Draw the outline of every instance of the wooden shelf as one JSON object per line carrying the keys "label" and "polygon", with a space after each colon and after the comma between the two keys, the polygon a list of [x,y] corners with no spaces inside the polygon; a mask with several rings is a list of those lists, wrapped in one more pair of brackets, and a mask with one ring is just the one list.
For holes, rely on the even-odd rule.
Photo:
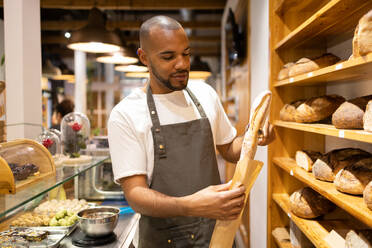
{"label": "wooden shelf", "polygon": [[288,86],[304,86],[320,84],[323,85],[331,83],[348,81],[353,80],[358,80],[367,79],[372,77],[372,53],[366,56],[360,57],[334,65],[327,67],[311,72],[276,82],[272,85],[275,87]]}
{"label": "wooden shelf", "polygon": [[272,235],[274,238],[276,243],[279,247],[280,248],[293,248],[293,247],[290,241],[290,237],[289,232],[287,228],[281,227],[283,228],[278,228],[281,229],[280,235],[277,233],[272,233]]}
{"label": "wooden shelf", "polygon": [[334,36],[347,34],[352,35],[353,31],[357,25],[360,18],[372,8],[372,2],[364,0],[332,0],[303,23],[290,33],[283,39],[276,44],[275,50],[279,50],[291,47],[297,47],[315,38]]}
{"label": "wooden shelf", "polygon": [[372,211],[368,209],[364,202],[363,197],[359,196],[355,196],[347,194],[342,193],[337,190],[333,183],[318,180],[314,177],[312,173],[307,172],[301,168],[297,165],[294,159],[290,158],[279,158],[275,157],[277,158],[273,158],[273,163],[292,175],[312,188],[318,192],[355,217],[370,227],[372,227]]}
{"label": "wooden shelf", "polygon": [[336,129],[333,125],[323,124],[306,124],[293,122],[289,122],[277,120],[272,123],[276,126],[293,129],[308,132],[337,137],[358,141],[369,143],[372,143],[372,133],[361,130],[354,130]]}
{"label": "wooden shelf", "polygon": [[324,239],[329,233],[317,220],[306,219],[300,218],[290,212],[289,202],[289,198],[288,194],[282,193],[277,193],[272,195],[272,198],[297,226],[308,238],[316,247],[321,248],[330,247]]}

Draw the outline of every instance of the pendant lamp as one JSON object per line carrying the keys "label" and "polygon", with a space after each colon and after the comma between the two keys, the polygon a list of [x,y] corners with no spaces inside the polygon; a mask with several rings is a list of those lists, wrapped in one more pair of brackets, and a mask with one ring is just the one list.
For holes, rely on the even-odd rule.
{"label": "pendant lamp", "polygon": [[115,70],[117,71],[126,72],[147,72],[148,70],[149,69],[145,66],[137,64],[138,65],[127,65],[115,66]]}
{"label": "pendant lamp", "polygon": [[208,63],[201,61],[200,57],[199,56],[195,56],[190,66],[190,70],[189,77],[191,79],[204,79],[204,80],[210,76],[211,76],[211,71],[209,66]]}
{"label": "pendant lamp", "polygon": [[125,72],[125,77],[130,78],[149,78],[149,72],[127,72],[126,74]]}
{"label": "pendant lamp", "polygon": [[133,56],[127,55],[124,52],[120,51],[121,52],[116,52],[112,54],[98,57],[96,60],[96,61],[101,63],[120,64],[134,64],[138,62],[138,60],[137,58]]}
{"label": "pendant lamp", "polygon": [[108,31],[105,26],[106,22],[105,18],[103,14],[100,10],[96,8],[92,8],[89,14],[88,21],[87,25],[81,29],[74,32],[69,40],[71,42],[66,46],[70,49],[93,53],[106,53],[115,52],[119,51],[121,47],[121,43],[120,39],[117,34],[112,31]]}

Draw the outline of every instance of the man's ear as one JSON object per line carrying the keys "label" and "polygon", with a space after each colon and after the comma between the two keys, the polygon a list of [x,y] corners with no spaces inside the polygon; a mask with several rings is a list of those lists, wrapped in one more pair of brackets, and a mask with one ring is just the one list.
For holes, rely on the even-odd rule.
{"label": "man's ear", "polygon": [[137,53],[138,56],[142,64],[146,65],[147,67],[148,63],[147,58],[145,51],[141,48],[138,48]]}

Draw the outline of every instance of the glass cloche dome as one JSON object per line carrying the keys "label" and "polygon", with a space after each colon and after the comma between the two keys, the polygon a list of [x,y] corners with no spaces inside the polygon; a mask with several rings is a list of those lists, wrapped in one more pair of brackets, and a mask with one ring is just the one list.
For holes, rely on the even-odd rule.
{"label": "glass cloche dome", "polygon": [[55,133],[50,131],[51,130],[44,129],[42,133],[38,136],[37,141],[41,144],[46,148],[48,149],[52,156],[57,156],[61,154],[61,143],[60,139]]}
{"label": "glass cloche dome", "polygon": [[61,128],[63,151],[64,154],[71,158],[79,158],[81,154],[80,155],[80,150],[86,148],[86,142],[88,141],[90,133],[90,124],[89,120],[85,114],[77,112],[73,112],[64,116],[61,123]]}

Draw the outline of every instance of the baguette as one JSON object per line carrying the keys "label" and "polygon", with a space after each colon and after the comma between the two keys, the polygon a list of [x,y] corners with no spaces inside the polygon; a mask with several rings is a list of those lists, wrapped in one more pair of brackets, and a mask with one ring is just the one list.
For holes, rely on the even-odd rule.
{"label": "baguette", "polygon": [[363,127],[365,131],[372,132],[372,100],[368,102],[365,113],[363,117]]}
{"label": "baguette", "polygon": [[299,106],[297,108],[295,114],[295,118],[296,122],[303,123],[310,123],[320,121],[327,118],[331,116],[334,112],[345,100],[343,97],[336,95],[324,95],[326,96],[314,97],[307,100]]}
{"label": "baguette", "polygon": [[319,152],[306,150],[299,150],[301,151],[297,151],[295,157],[297,165],[309,172],[312,171],[312,167],[314,162],[323,155]]}
{"label": "baguette", "polygon": [[332,123],[336,128],[345,129],[363,129],[363,117],[365,113],[366,107],[369,101],[372,100],[372,94],[367,96],[359,97],[348,101],[341,104],[339,108],[333,113],[332,118]]}
{"label": "baguette", "polygon": [[[256,152],[258,139],[259,131],[263,126],[268,124],[268,116],[271,99],[271,91],[266,91],[257,96],[252,106],[253,110],[250,117],[250,124],[248,130],[245,134],[243,142],[239,161],[235,170],[230,189],[239,187],[243,183],[246,187],[246,195],[244,204],[246,203],[250,190],[254,183],[264,163],[253,160]],[[217,220],[214,228],[209,247],[216,248],[225,248],[232,247],[236,232],[241,222],[243,211],[242,211],[237,219],[230,221]]]}
{"label": "baguette", "polygon": [[299,217],[309,219],[318,217],[331,211],[335,208],[335,205],[324,197],[309,187],[305,187],[292,193],[290,197],[290,209],[292,213]]}
{"label": "baguette", "polygon": [[364,190],[369,182],[372,181],[372,157],[359,160],[359,161],[351,165],[346,166],[346,167],[338,172],[335,178],[334,182],[336,189],[342,192],[357,195],[362,195]]}

